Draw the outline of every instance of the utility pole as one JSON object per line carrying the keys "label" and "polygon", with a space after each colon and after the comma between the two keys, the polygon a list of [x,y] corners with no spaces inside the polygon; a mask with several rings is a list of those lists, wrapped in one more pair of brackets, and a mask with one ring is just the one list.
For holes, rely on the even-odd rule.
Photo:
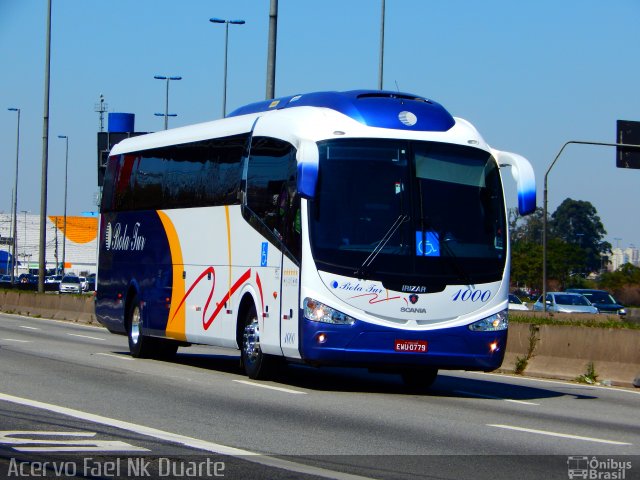
{"label": "utility pole", "polygon": [[48,0],[47,16],[46,37],[45,74],[44,103],[43,128],[42,157],[41,190],[40,223],[39,248],[39,264],[38,293],[44,293],[44,280],[46,268],[46,235],[47,213],[47,182],[48,160],[49,109],[50,71],[51,31],[51,10],[52,0]]}
{"label": "utility pole", "polygon": [[276,56],[277,28],[278,0],[271,0],[270,6],[269,21],[268,51],[267,66],[266,97],[266,99],[273,99],[275,95],[275,78]]}

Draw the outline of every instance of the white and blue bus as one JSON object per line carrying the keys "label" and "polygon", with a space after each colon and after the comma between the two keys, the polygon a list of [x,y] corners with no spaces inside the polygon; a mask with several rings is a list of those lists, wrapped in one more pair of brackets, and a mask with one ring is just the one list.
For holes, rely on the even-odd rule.
{"label": "white and blue bus", "polygon": [[522,156],[492,149],[469,122],[453,116],[438,103],[419,96],[395,92],[361,90],[344,92],[319,92],[256,103],[240,108],[224,119],[125,139],[110,152],[102,195],[96,303],[97,319],[112,332],[126,334],[134,358],[173,355],[179,346],[202,344],[238,348],[245,373],[253,379],[263,378],[283,360],[318,366],[354,366],[400,374],[412,386],[431,385],[439,369],[491,371],[501,366],[507,341],[509,269],[508,229],[501,172],[508,166],[517,182],[519,212],[526,215],[535,209],[535,184],[532,166]]}

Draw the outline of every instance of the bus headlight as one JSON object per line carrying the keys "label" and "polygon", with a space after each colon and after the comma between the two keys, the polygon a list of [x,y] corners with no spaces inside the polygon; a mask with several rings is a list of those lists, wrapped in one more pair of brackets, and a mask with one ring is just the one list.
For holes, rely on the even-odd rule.
{"label": "bus headlight", "polygon": [[332,324],[349,325],[354,325],[355,319],[318,301],[310,298],[304,298],[304,317],[312,321]]}
{"label": "bus headlight", "polygon": [[504,310],[479,321],[473,323],[469,325],[469,329],[473,331],[497,331],[506,330],[508,327],[508,310]]}

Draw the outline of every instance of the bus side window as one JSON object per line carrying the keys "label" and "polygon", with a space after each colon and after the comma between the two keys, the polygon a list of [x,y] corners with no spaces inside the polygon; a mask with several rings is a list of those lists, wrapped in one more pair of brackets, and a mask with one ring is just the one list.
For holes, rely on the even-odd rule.
{"label": "bus side window", "polygon": [[295,221],[295,213],[292,213],[292,205],[299,204],[296,189],[296,159],[294,147],[286,142],[277,139],[262,137],[256,137],[252,139],[251,155],[248,162],[247,177],[247,206],[261,221],[275,238],[289,249],[293,236]]}

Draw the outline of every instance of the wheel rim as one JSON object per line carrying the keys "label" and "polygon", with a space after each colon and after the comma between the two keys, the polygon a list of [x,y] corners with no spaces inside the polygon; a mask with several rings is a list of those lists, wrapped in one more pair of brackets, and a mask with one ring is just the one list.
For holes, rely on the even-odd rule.
{"label": "wheel rim", "polygon": [[138,307],[135,307],[132,313],[131,322],[130,338],[134,344],[138,343],[140,336],[140,312]]}
{"label": "wheel rim", "polygon": [[255,317],[245,326],[244,335],[243,351],[245,360],[251,363],[255,363],[260,354],[260,336],[258,320]]}

